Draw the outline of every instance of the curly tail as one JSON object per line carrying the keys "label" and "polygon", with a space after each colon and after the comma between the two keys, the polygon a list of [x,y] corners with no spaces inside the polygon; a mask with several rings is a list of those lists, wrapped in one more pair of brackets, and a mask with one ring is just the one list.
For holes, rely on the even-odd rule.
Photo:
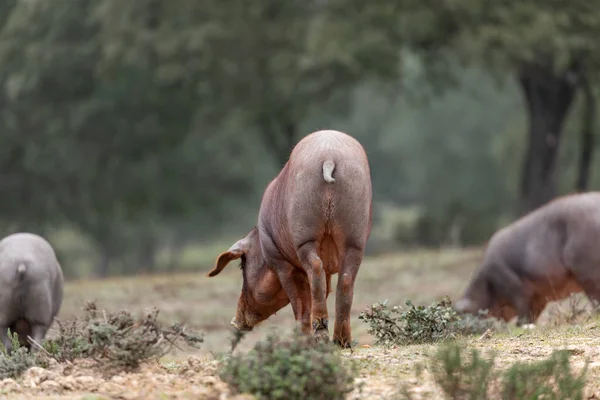
{"label": "curly tail", "polygon": [[335,180],[332,176],[335,166],[334,162],[330,160],[328,160],[324,162],[322,167],[323,171],[323,176],[324,180],[328,183],[332,183],[336,181]]}
{"label": "curly tail", "polygon": [[17,270],[17,277],[18,281],[22,281],[25,275],[26,271],[26,265],[22,263],[18,265]]}

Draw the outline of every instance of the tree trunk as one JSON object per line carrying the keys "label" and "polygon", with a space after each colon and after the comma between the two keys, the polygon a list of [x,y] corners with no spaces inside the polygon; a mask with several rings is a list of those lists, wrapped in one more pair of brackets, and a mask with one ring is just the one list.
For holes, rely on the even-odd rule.
{"label": "tree trunk", "polygon": [[579,69],[575,66],[568,68],[563,74],[555,74],[549,66],[531,65],[526,65],[520,70],[519,77],[527,107],[529,122],[528,145],[522,169],[520,194],[518,213],[522,215],[541,206],[557,195],[556,174],[556,163],[559,150],[563,125],[575,95],[579,76]]}
{"label": "tree trunk", "polygon": [[581,131],[580,144],[580,155],[578,167],[578,172],[576,184],[576,190],[581,193],[588,190],[590,171],[594,149],[594,131],[596,107],[596,101],[590,83],[587,78],[582,83],[582,87],[584,98],[584,106]]}

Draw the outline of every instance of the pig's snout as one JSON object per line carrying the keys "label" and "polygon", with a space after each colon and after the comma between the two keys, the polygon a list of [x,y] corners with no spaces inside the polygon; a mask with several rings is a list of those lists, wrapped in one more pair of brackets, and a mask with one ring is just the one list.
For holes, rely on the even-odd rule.
{"label": "pig's snout", "polygon": [[241,324],[237,322],[235,317],[231,320],[230,324],[238,330],[240,331],[247,332],[252,331],[253,329],[253,327],[248,326],[245,324]]}
{"label": "pig's snout", "polygon": [[464,299],[461,299],[456,302],[454,307],[457,313],[461,314],[474,313],[474,306],[473,302],[467,299],[463,298]]}

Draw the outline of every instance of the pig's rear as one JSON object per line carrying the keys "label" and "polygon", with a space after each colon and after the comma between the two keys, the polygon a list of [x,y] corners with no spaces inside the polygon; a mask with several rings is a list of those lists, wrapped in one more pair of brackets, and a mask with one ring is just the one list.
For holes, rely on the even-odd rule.
{"label": "pig's rear", "polygon": [[347,135],[336,131],[322,131],[308,136],[297,145],[290,157],[290,186],[287,191],[289,200],[289,221],[295,245],[300,246],[305,242],[313,240],[318,242],[328,238],[338,246],[347,244],[363,249],[371,229],[372,192],[369,165],[363,148],[358,141]]}
{"label": "pig's rear", "polygon": [[[38,334],[37,340],[41,340],[47,329],[52,323],[62,304],[63,290],[63,278],[62,271],[51,246],[46,240],[39,236],[27,233],[17,233],[9,236],[0,241],[0,328],[4,331],[8,328],[21,333],[29,331],[31,327],[43,326],[35,329],[39,332],[43,331],[43,335]],[[0,332],[0,337],[5,341],[4,332]]]}

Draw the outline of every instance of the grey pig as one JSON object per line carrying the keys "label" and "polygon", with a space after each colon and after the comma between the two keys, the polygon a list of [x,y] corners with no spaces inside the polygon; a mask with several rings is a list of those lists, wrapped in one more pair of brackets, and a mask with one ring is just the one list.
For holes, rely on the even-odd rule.
{"label": "grey pig", "polygon": [[560,197],[533,211],[495,233],[489,241],[482,264],[475,272],[461,299],[457,301],[455,308],[460,313],[478,314],[478,310],[487,309],[489,316],[510,321],[516,316],[518,325],[531,325],[536,321],[548,302],[561,300],[573,293],[584,292],[592,302],[600,303],[600,248],[598,241],[600,234],[600,192],[587,192]]}
{"label": "grey pig", "polygon": [[62,270],[52,247],[48,241],[38,235],[30,233],[14,233],[0,240],[0,338],[8,353],[12,354],[12,343],[7,333],[8,329],[18,334],[20,344],[34,351],[26,336],[30,336],[34,341],[41,344],[60,309],[63,297],[63,288],[64,280]]}

